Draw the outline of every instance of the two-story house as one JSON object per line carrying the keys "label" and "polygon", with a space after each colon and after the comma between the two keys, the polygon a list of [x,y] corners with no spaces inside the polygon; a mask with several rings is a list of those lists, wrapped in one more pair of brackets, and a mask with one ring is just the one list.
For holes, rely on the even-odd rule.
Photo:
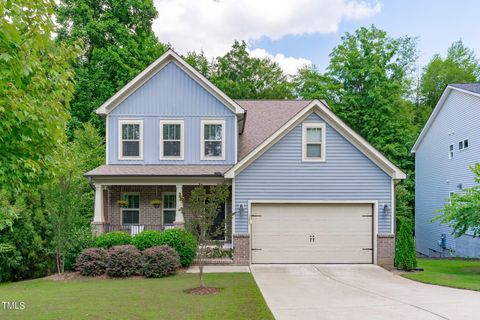
{"label": "two-story house", "polygon": [[[394,254],[395,207],[394,181],[406,177],[400,170],[337,117],[324,102],[316,100],[232,100],[189,65],[173,51],[169,50],[100,107],[96,112],[106,118],[106,164],[86,173],[95,189],[94,227],[97,233],[119,230],[135,233],[147,229],[161,230],[173,227],[182,227],[189,214],[182,215],[181,193],[186,197],[197,184],[210,185],[225,183],[230,186],[231,198],[219,214],[219,222],[225,213],[234,213],[233,218],[227,221],[227,230],[220,240],[234,247],[234,262],[238,264],[265,263],[392,263]],[[151,200],[161,200],[161,205],[152,205]],[[118,200],[127,201],[120,207]]]}
{"label": "two-story house", "polygon": [[428,256],[447,256],[480,257],[480,239],[472,237],[470,233],[458,238],[451,236],[452,228],[432,219],[440,214],[440,210],[452,193],[461,193],[462,189],[474,186],[474,175],[469,168],[480,161],[480,104],[480,82],[471,84],[450,84],[445,90],[420,134],[412,150],[415,155],[415,235],[417,251]]}

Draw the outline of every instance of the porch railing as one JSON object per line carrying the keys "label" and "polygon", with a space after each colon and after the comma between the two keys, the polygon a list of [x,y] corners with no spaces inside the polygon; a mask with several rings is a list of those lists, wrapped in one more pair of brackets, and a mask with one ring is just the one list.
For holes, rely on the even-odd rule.
{"label": "porch railing", "polygon": [[168,229],[174,228],[174,225],[167,224],[163,225],[131,225],[115,224],[105,223],[103,226],[103,230],[105,233],[117,231],[126,232],[131,234],[134,235],[140,232],[145,230],[162,231]]}

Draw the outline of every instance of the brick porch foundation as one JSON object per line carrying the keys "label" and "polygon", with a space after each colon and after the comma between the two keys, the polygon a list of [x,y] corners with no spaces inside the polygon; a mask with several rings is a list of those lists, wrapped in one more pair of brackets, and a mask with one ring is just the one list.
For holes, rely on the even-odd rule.
{"label": "brick porch foundation", "polygon": [[394,262],[395,252],[395,234],[378,234],[377,239],[377,264],[385,266],[393,266]]}

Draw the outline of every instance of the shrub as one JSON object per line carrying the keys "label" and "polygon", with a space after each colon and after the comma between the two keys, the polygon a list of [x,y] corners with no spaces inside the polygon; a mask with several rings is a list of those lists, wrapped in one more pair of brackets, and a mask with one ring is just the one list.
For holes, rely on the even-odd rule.
{"label": "shrub", "polygon": [[106,270],[108,257],[108,253],[106,249],[100,248],[89,248],[83,250],[77,258],[76,261],[76,267],[77,271],[79,271],[81,275],[86,276],[98,276],[104,274]]}
{"label": "shrub", "polygon": [[233,249],[229,248],[229,249],[218,247],[219,246],[215,246],[213,247],[206,247],[205,250],[205,256],[208,258],[219,259],[226,258],[233,259],[233,255],[234,253]]}
{"label": "shrub", "polygon": [[140,274],[141,264],[141,253],[135,246],[131,245],[121,245],[112,247],[109,252],[109,257],[107,267],[107,274],[111,277],[128,277],[134,275]]}
{"label": "shrub", "polygon": [[106,249],[116,246],[131,244],[132,240],[132,237],[128,233],[117,231],[118,232],[113,232],[105,233],[96,238],[96,245],[97,247],[108,248]]}
{"label": "shrub", "polygon": [[68,249],[65,256],[65,270],[74,270],[76,266],[76,259],[84,249],[91,248],[95,247],[95,240],[92,234],[92,231],[89,225],[88,227],[82,227],[76,230],[72,235],[74,241],[71,242],[71,246]]}
{"label": "shrub", "polygon": [[180,267],[180,258],[177,252],[172,248],[163,244],[162,246],[157,246],[146,249],[142,252],[142,259],[143,263],[142,272],[145,277],[150,278],[158,278],[167,276],[175,274]]}
{"label": "shrub", "polygon": [[161,233],[157,231],[146,230],[141,232],[134,236],[132,240],[132,244],[136,246],[139,250],[144,250],[144,249],[160,245],[161,235]]}
{"label": "shrub", "polygon": [[191,265],[194,258],[196,254],[197,248],[197,244],[194,238],[191,233],[183,229],[169,229],[161,232],[160,243],[162,245],[167,245],[175,249],[179,255],[180,261],[182,267],[187,267]]}
{"label": "shrub", "polygon": [[400,227],[396,240],[395,266],[399,269],[409,271],[414,269],[417,265],[416,252],[413,234],[412,231],[412,225],[406,221],[402,221]]}

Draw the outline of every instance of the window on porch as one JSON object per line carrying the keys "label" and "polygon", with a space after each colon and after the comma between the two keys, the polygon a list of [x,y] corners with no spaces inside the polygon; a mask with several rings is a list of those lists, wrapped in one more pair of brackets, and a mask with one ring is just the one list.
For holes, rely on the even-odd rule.
{"label": "window on porch", "polygon": [[122,196],[122,200],[124,200],[128,202],[127,206],[123,208],[122,209],[122,224],[125,225],[138,225],[139,223],[139,215],[140,203],[139,194],[134,194],[130,193],[128,194],[123,194]]}
{"label": "window on porch", "polygon": [[166,225],[173,225],[175,220],[176,214],[176,194],[174,193],[164,193],[163,196],[163,224]]}

